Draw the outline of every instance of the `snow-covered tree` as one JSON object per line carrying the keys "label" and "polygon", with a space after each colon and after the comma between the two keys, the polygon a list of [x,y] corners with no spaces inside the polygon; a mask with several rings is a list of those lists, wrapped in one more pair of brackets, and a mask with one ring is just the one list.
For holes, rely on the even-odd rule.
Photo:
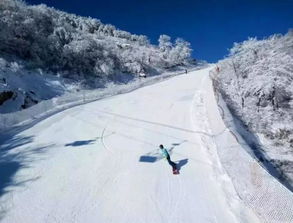
{"label": "snow-covered tree", "polygon": [[183,64],[191,55],[191,51],[192,51],[190,47],[190,43],[180,38],[177,38],[175,43],[175,47],[172,48],[170,52],[170,58],[171,64],[178,65]]}
{"label": "snow-covered tree", "polygon": [[167,35],[160,35],[159,40],[158,38],[159,46],[160,50],[163,52],[164,52],[168,53],[171,49],[172,48],[171,37]]}
{"label": "snow-covered tree", "polygon": [[[174,47],[170,41],[170,37],[166,35],[161,35],[159,39],[159,47],[152,45],[146,36],[142,35],[135,35],[125,31],[119,30],[114,26],[109,24],[103,24],[100,20],[82,17],[64,12],[42,5],[30,6],[19,0],[0,0],[0,52],[6,55],[12,55],[27,61],[30,67],[40,68],[61,73],[65,73],[67,77],[71,75],[96,76],[101,76],[110,74],[114,72],[126,72],[134,74],[138,74],[141,72],[152,72],[158,69],[175,66],[182,63],[186,55],[188,55],[186,48],[188,44],[176,43]],[[172,58],[169,55],[173,49]]]}
{"label": "snow-covered tree", "polygon": [[[274,35],[266,39],[258,40],[255,38],[251,38],[241,43],[236,43],[230,51],[229,57],[223,60],[218,63],[219,69],[216,73],[215,78],[215,87],[223,96],[230,109],[256,137],[260,141],[255,143],[264,145],[259,149],[268,154],[268,159],[275,164],[282,163],[285,165],[281,168],[289,177],[293,186],[293,175],[288,172],[293,166],[287,166],[288,160],[292,159],[293,137],[293,126],[287,123],[293,123],[292,108],[293,110],[293,90],[292,86],[293,76],[293,32],[289,31],[286,35]],[[281,163],[280,158],[284,159]],[[291,156],[285,157],[291,154]]]}

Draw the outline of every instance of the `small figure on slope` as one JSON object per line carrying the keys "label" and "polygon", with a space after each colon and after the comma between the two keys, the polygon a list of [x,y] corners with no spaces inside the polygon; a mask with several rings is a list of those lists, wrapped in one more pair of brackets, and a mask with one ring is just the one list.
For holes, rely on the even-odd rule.
{"label": "small figure on slope", "polygon": [[176,165],[176,162],[175,164],[172,160],[171,162],[170,156],[168,152],[164,147],[165,146],[161,145],[159,147],[162,154],[165,159],[167,159],[167,160],[169,164],[170,165],[171,165],[173,170],[173,174],[179,174],[179,171]]}

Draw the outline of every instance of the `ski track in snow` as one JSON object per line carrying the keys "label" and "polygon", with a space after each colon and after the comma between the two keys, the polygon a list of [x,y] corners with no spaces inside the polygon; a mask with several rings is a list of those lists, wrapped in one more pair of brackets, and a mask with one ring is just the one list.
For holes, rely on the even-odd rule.
{"label": "ski track in snow", "polygon": [[[223,173],[214,150],[213,143],[207,120],[201,95],[204,88],[201,84],[211,68],[207,68],[170,79],[126,94],[120,95],[72,108],[49,117],[15,136],[20,139],[32,136],[32,141],[16,147],[9,153],[29,152],[26,158],[32,162],[25,168],[20,168],[6,188],[6,193],[0,194],[0,223],[70,222],[75,223],[84,222],[123,223],[129,222],[182,223],[205,222],[212,223],[258,222],[253,212],[243,205],[231,188],[224,188],[221,181]],[[158,147],[160,143],[170,150],[171,160],[184,163],[181,167],[179,175],[173,175],[171,168],[165,160],[160,158]],[[49,146],[42,154],[34,153],[34,148]],[[33,179],[37,180],[20,183],[24,179]],[[228,196],[235,196],[231,205]],[[147,159],[143,162],[139,159],[143,156]],[[13,146],[13,140],[7,142]]]}

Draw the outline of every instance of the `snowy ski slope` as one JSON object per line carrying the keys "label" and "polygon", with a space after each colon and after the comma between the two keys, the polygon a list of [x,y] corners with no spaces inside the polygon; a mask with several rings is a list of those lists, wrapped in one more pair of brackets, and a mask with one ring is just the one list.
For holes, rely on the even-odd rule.
{"label": "snowy ski slope", "polygon": [[[44,120],[24,131],[19,133],[2,145],[2,150],[6,150],[7,162],[11,159],[18,164],[16,173],[4,187],[0,188],[0,223],[80,222],[85,223],[97,222],[134,223],[138,222],[171,223],[213,222],[218,223],[259,222],[254,212],[246,207],[238,197],[230,180],[222,169],[215,154],[211,156],[207,143],[203,143],[202,136],[208,136],[207,122],[203,121],[205,114],[197,112],[196,98],[205,87],[200,84],[208,76],[209,68],[172,78],[166,81],[141,88],[132,92],[68,109]],[[171,158],[181,166],[180,175],[173,175],[170,167],[166,161],[159,156],[158,144],[163,144],[170,150]]]}

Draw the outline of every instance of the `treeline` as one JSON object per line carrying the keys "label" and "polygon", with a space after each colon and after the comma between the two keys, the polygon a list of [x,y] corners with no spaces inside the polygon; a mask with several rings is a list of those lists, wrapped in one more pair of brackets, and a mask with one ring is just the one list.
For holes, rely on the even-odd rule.
{"label": "treeline", "polygon": [[158,45],[152,45],[146,36],[142,35],[134,35],[128,32],[117,29],[113,26],[108,24],[103,24],[100,20],[78,16],[60,11],[43,5],[31,6],[19,0],[0,0],[0,55],[7,57],[15,56],[26,61],[28,66],[35,68],[41,68],[60,73],[66,77],[76,75],[101,77],[118,73],[145,74],[156,72],[176,66],[185,64],[190,61],[191,49],[189,43],[181,39],[178,39],[172,44],[170,37],[165,35],[160,36]]}

